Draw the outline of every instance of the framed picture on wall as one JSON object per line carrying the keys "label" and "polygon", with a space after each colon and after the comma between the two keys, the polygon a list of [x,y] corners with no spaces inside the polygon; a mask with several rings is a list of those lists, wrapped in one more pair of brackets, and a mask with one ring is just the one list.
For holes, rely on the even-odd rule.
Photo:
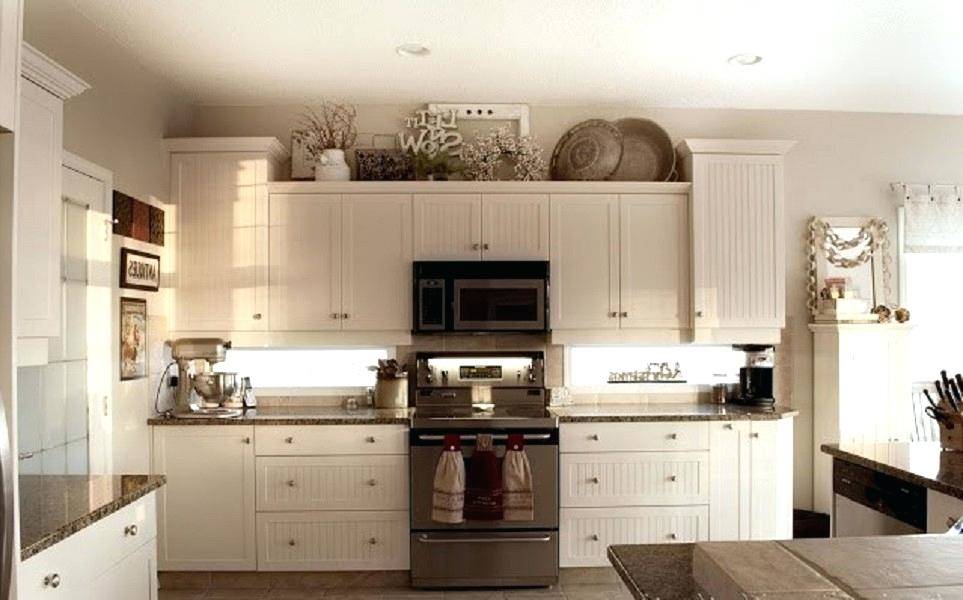
{"label": "framed picture on wall", "polygon": [[122,297],[120,301],[120,379],[124,381],[138,379],[147,377],[147,303],[145,299]]}
{"label": "framed picture on wall", "polygon": [[160,284],[160,256],[127,248],[121,248],[120,265],[120,287],[123,288],[147,291],[158,291]]}

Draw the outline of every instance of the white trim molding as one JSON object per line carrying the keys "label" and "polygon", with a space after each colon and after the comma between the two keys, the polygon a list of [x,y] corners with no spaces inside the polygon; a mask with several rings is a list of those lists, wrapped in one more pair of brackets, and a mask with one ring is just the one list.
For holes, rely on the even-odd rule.
{"label": "white trim molding", "polygon": [[352,181],[344,182],[322,181],[279,181],[267,183],[270,193],[294,194],[299,193],[314,194],[417,193],[522,194],[688,194],[693,184],[686,182],[626,182],[604,181]]}
{"label": "white trim molding", "polygon": [[796,145],[796,141],[789,140],[705,139],[696,138],[692,139],[685,139],[678,147],[678,152],[683,158],[693,154],[780,155],[785,155]]}
{"label": "white trim molding", "polygon": [[25,42],[22,44],[21,63],[21,75],[60,99],[65,100],[83,93],[91,87],[87,82],[72,73],[29,44]]}
{"label": "white trim molding", "polygon": [[267,153],[270,159],[280,162],[289,158],[290,154],[286,147],[275,137],[265,136],[263,137],[206,137],[168,138],[164,140],[165,146],[170,153],[236,152],[259,152]]}

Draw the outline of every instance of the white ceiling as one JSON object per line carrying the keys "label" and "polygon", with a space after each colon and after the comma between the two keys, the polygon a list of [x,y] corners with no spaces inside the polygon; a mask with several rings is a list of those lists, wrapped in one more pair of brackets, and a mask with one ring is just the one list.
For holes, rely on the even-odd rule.
{"label": "white ceiling", "polygon": [[[203,104],[252,104],[297,103],[325,98],[374,103],[442,101],[523,102],[538,104],[630,104],[654,106],[802,109],[963,114],[963,0],[176,0],[70,0],[85,15],[132,52],[137,61],[171,79]],[[393,48],[411,41],[431,47],[430,57],[417,59],[398,57]],[[755,53],[765,58],[757,67],[733,67],[725,59],[735,53]]]}

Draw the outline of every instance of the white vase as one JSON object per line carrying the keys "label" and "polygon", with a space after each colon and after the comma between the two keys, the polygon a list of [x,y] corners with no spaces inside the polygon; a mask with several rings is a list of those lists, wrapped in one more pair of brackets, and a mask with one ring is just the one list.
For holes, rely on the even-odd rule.
{"label": "white vase", "polygon": [[350,168],[345,161],[345,155],[343,150],[339,149],[325,149],[315,167],[315,179],[318,181],[348,181],[351,179]]}

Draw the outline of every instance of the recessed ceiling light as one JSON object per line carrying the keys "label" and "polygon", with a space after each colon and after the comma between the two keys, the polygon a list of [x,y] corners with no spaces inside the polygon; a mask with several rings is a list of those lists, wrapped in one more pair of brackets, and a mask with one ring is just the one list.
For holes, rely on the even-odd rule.
{"label": "recessed ceiling light", "polygon": [[756,54],[740,53],[741,54],[736,54],[728,58],[728,63],[732,65],[741,66],[750,66],[758,64],[762,61],[762,57]]}
{"label": "recessed ceiling light", "polygon": [[406,43],[396,47],[396,53],[404,57],[424,57],[429,55],[431,51],[427,46],[415,43]]}

